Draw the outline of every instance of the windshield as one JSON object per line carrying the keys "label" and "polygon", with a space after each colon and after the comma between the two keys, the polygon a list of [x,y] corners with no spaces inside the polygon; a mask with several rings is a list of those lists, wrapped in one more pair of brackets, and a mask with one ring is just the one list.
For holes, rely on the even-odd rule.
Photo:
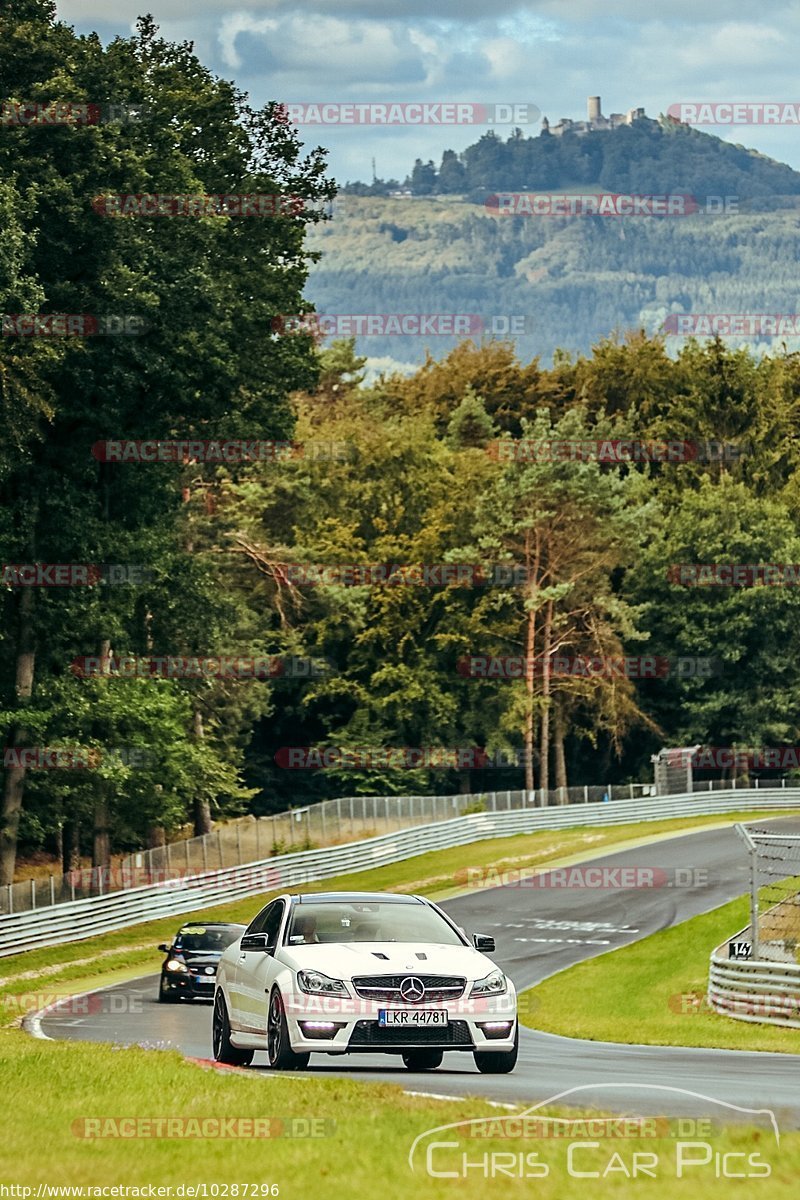
{"label": "windshield", "polygon": [[190,952],[196,952],[203,951],[207,952],[222,951],[241,936],[242,929],[237,926],[226,926],[213,928],[197,927],[181,930],[175,942],[175,949]]}
{"label": "windshield", "polygon": [[339,902],[332,901],[297,905],[293,909],[286,937],[286,945],[353,942],[384,942],[429,943],[447,945],[464,945],[462,939],[443,917],[426,905],[385,902]]}

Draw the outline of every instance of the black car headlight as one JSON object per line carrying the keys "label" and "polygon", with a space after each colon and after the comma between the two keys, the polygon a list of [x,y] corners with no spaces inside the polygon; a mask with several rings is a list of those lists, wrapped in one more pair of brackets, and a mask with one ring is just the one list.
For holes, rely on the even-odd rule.
{"label": "black car headlight", "polygon": [[170,958],[166,964],[166,969],[171,973],[181,973],[188,974],[189,969],[185,963],[175,958]]}
{"label": "black car headlight", "polygon": [[484,996],[504,994],[507,990],[507,982],[503,973],[498,969],[481,979],[474,982],[470,992],[470,996]]}

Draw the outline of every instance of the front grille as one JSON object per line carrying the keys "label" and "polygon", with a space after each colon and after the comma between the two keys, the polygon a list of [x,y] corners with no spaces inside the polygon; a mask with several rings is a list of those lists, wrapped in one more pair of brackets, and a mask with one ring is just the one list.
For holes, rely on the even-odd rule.
{"label": "front grille", "polygon": [[454,1000],[462,996],[466,985],[466,979],[462,977],[453,977],[409,972],[404,974],[358,977],[353,977],[353,984],[358,996],[364,999],[406,1003],[400,992],[400,987],[404,980],[412,977],[420,980],[425,988],[425,994],[421,1002]]}
{"label": "front grille", "polygon": [[357,1022],[348,1044],[348,1048],[373,1048],[377,1049],[408,1046],[469,1047],[473,1046],[467,1022],[459,1020],[450,1022],[446,1027],[430,1027],[408,1028],[399,1026],[381,1027],[374,1021],[361,1020]]}

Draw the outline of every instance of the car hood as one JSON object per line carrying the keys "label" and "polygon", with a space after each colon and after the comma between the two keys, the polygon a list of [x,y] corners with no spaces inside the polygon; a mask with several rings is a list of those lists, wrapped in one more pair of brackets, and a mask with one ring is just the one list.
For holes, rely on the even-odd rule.
{"label": "car hood", "polygon": [[176,952],[178,957],[182,958],[185,962],[197,965],[214,964],[218,963],[223,952],[221,951],[189,951],[184,950]]}
{"label": "car hood", "polygon": [[360,942],[356,943],[332,943],[283,947],[279,953],[280,960],[295,969],[314,969],[332,977],[348,980],[356,976],[370,975],[413,974],[458,975],[470,980],[481,978],[497,967],[483,954],[467,946],[407,943]]}

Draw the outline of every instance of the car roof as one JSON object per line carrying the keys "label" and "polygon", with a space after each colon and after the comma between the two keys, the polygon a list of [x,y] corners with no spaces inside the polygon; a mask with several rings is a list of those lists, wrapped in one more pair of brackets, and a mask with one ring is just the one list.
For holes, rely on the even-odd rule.
{"label": "car roof", "polygon": [[369,903],[424,904],[425,902],[418,897],[411,895],[403,895],[380,893],[358,892],[323,892],[317,893],[293,895],[288,898],[295,904],[314,903],[318,902]]}

